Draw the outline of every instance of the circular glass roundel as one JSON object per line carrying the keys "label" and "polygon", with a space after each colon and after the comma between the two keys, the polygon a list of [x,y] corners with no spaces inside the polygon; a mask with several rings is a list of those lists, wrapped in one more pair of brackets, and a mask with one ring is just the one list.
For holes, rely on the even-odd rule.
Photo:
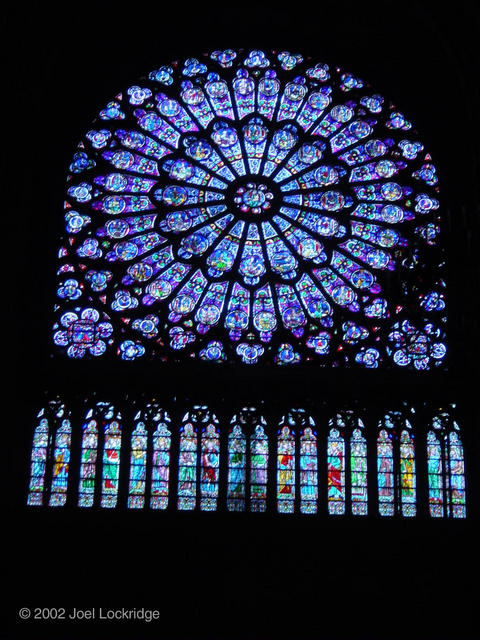
{"label": "circular glass roundel", "polygon": [[425,369],[441,363],[445,352],[443,283],[440,271],[438,186],[435,167],[408,119],[358,77],[294,53],[225,50],[162,66],[119,94],[101,110],[72,157],[65,198],[65,236],[61,247],[54,343],[72,358],[115,355],[124,360],[198,358],[206,361],[289,364],[311,361],[334,366],[396,366]]}

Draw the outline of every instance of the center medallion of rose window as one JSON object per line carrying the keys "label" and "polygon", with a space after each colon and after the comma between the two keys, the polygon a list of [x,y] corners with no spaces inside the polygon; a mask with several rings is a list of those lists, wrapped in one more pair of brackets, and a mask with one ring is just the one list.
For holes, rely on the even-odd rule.
{"label": "center medallion of rose window", "polygon": [[263,183],[249,183],[245,186],[239,187],[236,192],[234,199],[234,201],[239,207],[242,212],[249,213],[258,214],[268,209],[271,205],[271,200],[273,199],[273,195]]}

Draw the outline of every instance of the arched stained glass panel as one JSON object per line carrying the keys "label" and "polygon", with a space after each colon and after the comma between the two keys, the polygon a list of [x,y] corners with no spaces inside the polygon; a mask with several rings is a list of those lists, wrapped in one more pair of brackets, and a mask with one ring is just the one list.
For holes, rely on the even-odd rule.
{"label": "arched stained glass panel", "polygon": [[284,426],[280,431],[278,435],[277,448],[277,508],[280,513],[293,513],[295,504],[295,439],[294,435],[288,426]]}
{"label": "arched stained glass panel", "polygon": [[219,435],[214,424],[209,424],[202,434],[201,441],[201,470],[200,493],[201,497],[200,504],[201,511],[215,511],[217,507],[220,454],[220,442]]}
{"label": "arched stained glass panel", "polygon": [[247,446],[246,437],[239,424],[235,424],[228,438],[228,456],[229,460],[228,483],[227,508],[231,511],[245,511],[246,487],[246,450]]}
{"label": "arched stained glass panel", "polygon": [[115,507],[117,502],[119,475],[121,440],[121,428],[120,423],[116,420],[112,420],[105,428],[105,436],[103,456],[102,493],[101,502],[101,506],[107,508],[111,508]]}
{"label": "arched stained glass panel", "polygon": [[51,492],[49,502],[49,506],[62,506],[66,503],[68,483],[68,477],[70,462],[71,432],[71,425],[69,420],[64,419],[60,427],[57,431],[55,439],[53,464],[51,484]]}
{"label": "arched stained glass panel", "polygon": [[78,505],[81,507],[92,507],[94,500],[95,483],[97,459],[98,435],[97,422],[93,419],[89,419],[87,414],[87,419],[84,425],[83,430],[80,473],[80,478],[78,498]]}
{"label": "arched stained glass panel", "polygon": [[[41,418],[39,423],[34,432],[33,444],[32,448],[31,457],[30,477],[29,492],[27,500],[27,504],[33,506],[39,506],[43,504],[43,495],[45,487],[45,480],[46,464],[48,455],[49,439],[49,426],[47,418]],[[43,411],[40,413],[43,415]]]}
{"label": "arched stained glass panel", "polygon": [[317,440],[316,435],[311,427],[306,427],[303,432],[300,438],[300,513],[311,514],[317,513],[318,487],[318,470],[317,447]]}
{"label": "arched stained glass panel", "polygon": [[131,441],[129,484],[128,508],[143,508],[145,503],[146,472],[147,458],[148,433],[143,422],[138,422],[137,426],[132,434]]}
{"label": "arched stained glass panel", "polygon": [[268,460],[268,438],[262,425],[257,425],[250,439],[250,509],[254,512],[263,512],[266,510],[267,488]]}
{"label": "arched stained glass panel", "polygon": [[[152,473],[150,507],[165,510],[168,505],[168,500],[170,469],[171,432],[167,429],[167,422],[161,421],[158,425],[153,435]],[[167,415],[163,420],[169,420]]]}
{"label": "arched stained glass panel", "polygon": [[452,416],[453,411],[443,411],[433,417],[433,429],[428,433],[427,440],[428,474],[430,516],[435,517],[443,517],[466,518],[465,464],[463,448],[458,425]]}
{"label": "arched stained glass panel", "polygon": [[428,482],[429,494],[429,512],[432,517],[444,517],[444,478],[441,443],[434,431],[429,431],[427,437]]}
{"label": "arched stained glass panel", "polygon": [[345,442],[339,431],[334,428],[330,430],[327,443],[327,466],[328,470],[327,483],[327,488],[328,510],[330,514],[341,515],[345,514]]}
{"label": "arched stained glass panel", "polygon": [[465,518],[466,514],[465,497],[465,483],[463,446],[457,432],[451,431],[448,436],[448,463],[449,483],[447,487],[447,496],[449,507],[449,514],[455,518]]}
{"label": "arched stained glass panel", "polygon": [[377,441],[377,471],[378,491],[379,513],[383,516],[393,516],[395,512],[394,466],[393,449],[393,437],[391,433],[384,429],[382,429],[379,434]]}
{"label": "arched stained glass panel", "polygon": [[[437,242],[440,207],[436,169],[408,118],[361,79],[320,62],[283,52],[226,51],[161,67],[115,96],[100,112],[81,141],[70,165],[65,198],[65,232],[61,243],[56,316],[53,333],[54,350],[72,358],[109,357],[130,361],[136,359],[191,359],[284,365],[312,361],[333,366],[435,368],[445,357],[443,261]],[[402,287],[389,285],[393,277]]]}
{"label": "arched stained glass panel", "polygon": [[368,511],[368,497],[367,474],[367,443],[360,429],[354,429],[350,441],[350,458],[351,490],[352,512],[355,515],[367,515]]}
{"label": "arched stained glass panel", "polygon": [[415,452],[413,434],[406,430],[403,430],[400,435],[400,488],[402,515],[407,517],[416,516],[416,480],[415,457]]}
{"label": "arched stained glass panel", "polygon": [[178,510],[194,510],[196,503],[197,467],[197,433],[191,422],[187,422],[181,429],[180,438],[179,460],[178,483]]}

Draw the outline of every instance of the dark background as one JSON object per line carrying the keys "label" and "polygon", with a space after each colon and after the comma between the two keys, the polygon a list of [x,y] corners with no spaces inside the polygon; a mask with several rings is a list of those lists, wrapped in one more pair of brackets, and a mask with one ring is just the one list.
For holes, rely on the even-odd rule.
{"label": "dark background", "polygon": [[[478,173],[478,70],[479,12],[477,3],[459,0],[446,7],[438,2],[221,3],[149,2],[85,2],[65,5],[25,2],[3,11],[6,82],[3,122],[3,220],[12,226],[3,237],[6,259],[1,283],[7,327],[3,335],[3,353],[8,352],[4,430],[14,437],[2,453],[10,464],[8,496],[7,544],[10,639],[49,637],[53,640],[228,638],[268,640],[272,638],[334,640],[360,639],[469,640],[476,637],[475,606],[478,601],[477,571],[479,411],[477,405],[479,280],[477,255],[479,222]],[[398,106],[413,122],[437,166],[441,187],[447,260],[449,339],[448,371],[426,373],[289,370],[235,369],[205,372],[205,368],[113,365],[57,362],[49,358],[51,314],[55,288],[55,255],[62,226],[62,198],[66,171],[77,142],[98,112],[113,96],[148,71],[177,58],[198,57],[205,51],[236,47],[287,50],[313,56],[359,75]],[[457,403],[466,448],[469,516],[465,522],[433,522],[427,519],[403,520],[272,517],[211,514],[165,514],[25,509],[31,436],[36,412],[47,394],[83,395],[94,390],[119,401],[140,392],[232,406],[263,400],[266,406],[327,399],[334,404],[359,402],[375,411],[380,403],[416,402]],[[74,607],[148,608],[161,610],[159,623],[83,623],[18,621],[20,607]]]}

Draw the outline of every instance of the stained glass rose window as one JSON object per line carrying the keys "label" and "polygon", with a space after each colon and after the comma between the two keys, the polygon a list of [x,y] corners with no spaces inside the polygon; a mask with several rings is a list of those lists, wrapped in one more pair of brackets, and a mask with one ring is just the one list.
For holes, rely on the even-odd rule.
{"label": "stained glass rose window", "polygon": [[[442,254],[438,245],[440,201],[435,167],[408,118],[359,78],[342,70],[290,52],[235,51],[229,49],[162,66],[116,96],[99,113],[72,156],[65,197],[65,233],[60,251],[54,344],[73,358],[95,356],[140,359],[177,360],[194,357],[205,361],[286,364],[310,362],[332,366],[429,368],[441,364],[445,353]],[[84,326],[85,309],[92,328],[79,339],[77,326]],[[93,319],[113,330],[93,335]]]}

